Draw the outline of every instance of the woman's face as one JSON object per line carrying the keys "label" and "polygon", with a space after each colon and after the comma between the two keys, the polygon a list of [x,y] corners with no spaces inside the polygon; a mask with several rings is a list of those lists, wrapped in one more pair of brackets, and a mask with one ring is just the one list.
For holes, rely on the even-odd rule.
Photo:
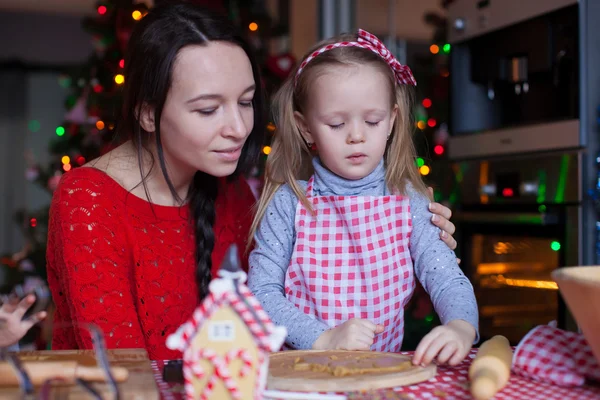
{"label": "woman's face", "polygon": [[161,136],[167,168],[170,173],[194,173],[199,170],[217,177],[228,176],[235,171],[245,142],[253,128],[254,121],[253,98],[256,84],[249,59],[243,49],[231,43],[215,41],[202,46],[189,46],[180,50],[173,66],[171,87],[166,99],[161,118]]}

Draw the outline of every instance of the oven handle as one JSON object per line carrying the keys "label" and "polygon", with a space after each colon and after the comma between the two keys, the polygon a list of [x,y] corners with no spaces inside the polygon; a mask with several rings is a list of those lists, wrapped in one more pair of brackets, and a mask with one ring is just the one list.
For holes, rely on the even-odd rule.
{"label": "oven handle", "polygon": [[514,213],[492,212],[456,212],[451,219],[457,222],[476,223],[492,223],[501,224],[524,225],[553,225],[558,223],[558,216],[553,214],[541,213]]}

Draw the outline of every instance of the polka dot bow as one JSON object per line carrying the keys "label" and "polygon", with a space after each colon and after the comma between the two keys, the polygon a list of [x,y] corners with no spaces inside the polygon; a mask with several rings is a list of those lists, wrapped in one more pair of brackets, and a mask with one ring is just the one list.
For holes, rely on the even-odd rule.
{"label": "polka dot bow", "polygon": [[309,62],[324,52],[337,48],[344,47],[358,47],[367,49],[372,51],[384,59],[393,71],[399,84],[404,84],[416,86],[416,81],[409,67],[400,63],[394,56],[376,36],[359,28],[357,41],[348,41],[332,43],[322,47],[316,50],[307,57],[301,64],[295,76],[295,82],[296,84],[299,76]]}

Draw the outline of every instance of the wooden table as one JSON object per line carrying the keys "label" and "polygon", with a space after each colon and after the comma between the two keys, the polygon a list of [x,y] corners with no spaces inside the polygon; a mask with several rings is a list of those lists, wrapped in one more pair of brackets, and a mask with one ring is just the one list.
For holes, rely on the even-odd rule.
{"label": "wooden table", "polygon": [[[119,366],[127,368],[129,372],[129,377],[127,381],[119,385],[123,400],[158,400],[160,396],[152,367],[145,350],[141,349],[118,349],[107,351],[111,366]],[[19,352],[19,357],[23,362],[48,360],[57,361],[63,361],[77,360],[79,364],[90,365],[96,365],[93,350],[67,350],[65,351],[49,351]],[[92,398],[90,394],[78,385],[73,386],[59,386],[52,388],[51,399],[72,400],[88,400]],[[22,395],[18,387],[12,388],[0,388],[0,399],[22,399]],[[105,399],[112,399],[112,394],[107,384],[94,384],[94,388],[100,392]]]}

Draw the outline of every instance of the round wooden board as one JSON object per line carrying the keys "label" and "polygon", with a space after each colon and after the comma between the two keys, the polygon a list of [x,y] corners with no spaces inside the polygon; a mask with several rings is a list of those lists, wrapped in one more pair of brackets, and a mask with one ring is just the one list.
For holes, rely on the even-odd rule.
{"label": "round wooden board", "polygon": [[344,392],[370,390],[409,385],[425,381],[435,376],[436,372],[436,367],[433,363],[426,367],[415,366],[406,364],[402,371],[394,372],[373,372],[344,376],[335,376],[329,371],[320,372],[309,370],[295,370],[296,362],[312,364],[324,365],[333,360],[338,363],[345,361],[345,365],[354,361],[368,358],[370,364],[379,366],[388,365],[396,365],[406,362],[410,362],[411,358],[400,354],[365,351],[320,351],[310,350],[308,351],[287,351],[271,354],[269,358],[269,373],[266,387],[271,390],[306,392]]}

